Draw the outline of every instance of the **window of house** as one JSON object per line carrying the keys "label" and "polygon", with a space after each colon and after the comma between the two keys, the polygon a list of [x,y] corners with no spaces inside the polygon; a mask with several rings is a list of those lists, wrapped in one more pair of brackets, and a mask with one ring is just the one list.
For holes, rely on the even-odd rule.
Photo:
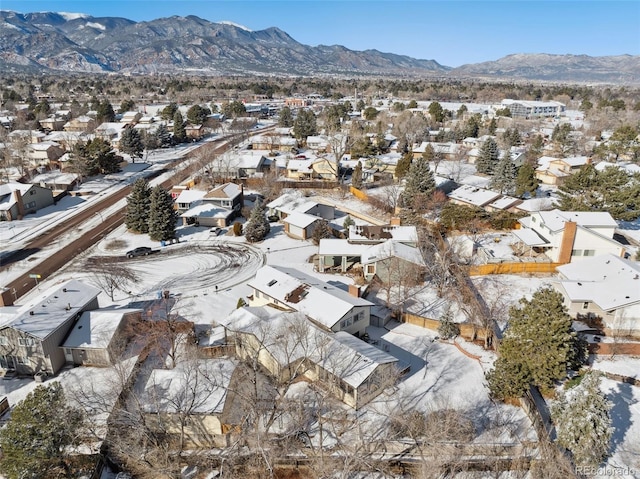
{"label": "window of house", "polygon": [[345,328],[350,326],[352,323],[352,318],[348,318],[344,320],[340,323],[341,328]]}
{"label": "window of house", "polygon": [[354,322],[357,322],[363,319],[364,319],[364,312],[362,311],[358,313],[354,316]]}
{"label": "window of house", "polygon": [[0,336],[0,346],[7,346],[9,343],[8,338],[4,337],[5,336]]}
{"label": "window of house", "polygon": [[584,250],[583,256],[594,256],[595,254],[595,250]]}
{"label": "window of house", "polygon": [[572,251],[571,255],[574,256],[582,256],[582,250],[572,250]]}
{"label": "window of house", "polygon": [[37,193],[33,190],[30,190],[29,194],[31,195],[35,195]]}
{"label": "window of house", "polygon": [[584,310],[588,309],[589,305],[589,302],[584,302],[582,306],[582,309],[586,309]]}
{"label": "window of house", "polygon": [[18,340],[20,346],[32,346],[36,343],[35,342],[32,338],[19,338],[19,342]]}
{"label": "window of house", "polygon": [[25,208],[29,209],[30,208],[34,208],[36,206],[36,202],[34,201],[30,202],[29,202],[25,204]]}
{"label": "window of house", "polygon": [[374,274],[375,272],[375,265],[371,264],[369,265],[367,265],[367,273],[370,274]]}

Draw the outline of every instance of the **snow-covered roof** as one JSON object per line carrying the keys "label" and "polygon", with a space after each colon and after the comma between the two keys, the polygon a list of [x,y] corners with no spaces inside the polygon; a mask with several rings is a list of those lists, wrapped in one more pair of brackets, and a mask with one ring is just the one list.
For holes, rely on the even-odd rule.
{"label": "snow-covered roof", "polygon": [[361,262],[365,264],[373,263],[394,257],[399,258],[411,263],[421,266],[425,266],[426,265],[423,257],[419,249],[394,240],[388,240],[383,243],[373,245],[363,252]]}
{"label": "snow-covered roof", "polygon": [[51,148],[60,146],[59,143],[52,141],[41,141],[43,142],[36,143],[29,145],[29,149],[36,151],[46,151]]}
{"label": "snow-covered roof", "polygon": [[545,239],[540,236],[537,232],[532,229],[528,228],[524,228],[520,229],[511,231],[518,239],[524,243],[529,246],[551,246],[551,244]]}
{"label": "snow-covered roof", "polygon": [[266,205],[267,208],[280,211],[287,214],[298,212],[305,213],[319,204],[314,201],[302,196],[300,192],[294,191],[295,192],[286,193],[280,196]]}
{"label": "snow-covered roof", "polygon": [[609,167],[614,167],[619,168],[625,171],[629,174],[640,173],[640,165],[632,163],[622,162],[614,163],[603,161],[595,165],[595,170],[602,171]]}
{"label": "snow-covered roof", "polygon": [[481,207],[495,201],[502,196],[501,194],[493,191],[466,185],[464,185],[448,194],[449,198],[469,204]]}
{"label": "snow-covered roof", "polygon": [[502,196],[502,197],[492,202],[488,206],[492,208],[501,210],[505,210],[518,204],[523,201],[515,197],[507,196]]}
{"label": "snow-covered roof", "polygon": [[292,171],[305,172],[312,172],[312,165],[315,160],[313,159],[292,159],[287,162],[287,169]]}
{"label": "snow-covered roof", "polygon": [[283,221],[296,227],[305,228],[322,218],[320,218],[317,216],[299,212],[293,212],[286,217]]}
{"label": "snow-covered roof", "polygon": [[549,211],[541,211],[537,213],[541,218],[542,223],[552,231],[559,231],[564,229],[564,224],[569,221],[576,222],[578,226],[590,228],[597,227],[618,227],[617,223],[608,212],[567,212],[556,209]]}
{"label": "snow-covered roof", "polygon": [[178,196],[175,201],[175,203],[185,204],[190,204],[196,201],[200,200],[205,196],[206,192],[199,190],[183,190]]}
{"label": "snow-covered roof", "polygon": [[141,401],[145,412],[156,413],[160,412],[169,414],[183,412],[187,410],[192,414],[222,414],[232,376],[237,365],[237,361],[227,358],[217,359],[198,359],[181,361],[172,369],[153,369],[141,392]]}
{"label": "snow-covered roof", "polygon": [[81,348],[88,349],[92,348],[101,349],[107,348],[120,324],[125,315],[143,311],[139,309],[103,309],[101,310],[87,311],[83,312],[66,339],[63,345],[66,348]]}
{"label": "snow-covered roof", "polygon": [[61,285],[57,285],[49,289],[36,300],[23,306],[20,313],[8,326],[19,331],[29,334],[43,340],[59,327],[80,312],[99,295],[100,290],[77,280],[71,280]]}
{"label": "snow-covered roof", "polygon": [[279,267],[267,265],[257,270],[255,278],[248,282],[250,287],[260,291],[286,305],[292,309],[303,313],[317,322],[329,328],[333,327],[337,322],[356,306],[371,306],[372,303],[362,298],[356,297],[339,288],[293,268]]}
{"label": "snow-covered roof", "polygon": [[320,240],[318,252],[319,255],[342,256],[348,255],[359,256],[364,252],[370,248],[369,244],[356,243],[356,244],[349,242],[349,240],[345,239],[326,238]]}
{"label": "snow-covered roof", "polygon": [[179,216],[184,217],[198,217],[221,218],[227,218],[234,211],[228,208],[224,208],[212,202],[201,201],[191,207]]}
{"label": "snow-covered roof", "polygon": [[605,311],[613,310],[640,302],[640,264],[611,254],[606,254],[563,265],[556,269],[563,279],[560,283],[572,301],[592,301]]}
{"label": "snow-covered roof", "polygon": [[517,209],[523,211],[532,213],[533,212],[548,210],[552,209],[553,205],[553,199],[548,197],[544,198],[532,198],[524,200],[518,205],[517,204]]}
{"label": "snow-covered roof", "polygon": [[204,200],[211,199],[232,199],[236,197],[241,194],[243,190],[241,186],[234,183],[226,183],[215,188],[206,193],[203,197]]}

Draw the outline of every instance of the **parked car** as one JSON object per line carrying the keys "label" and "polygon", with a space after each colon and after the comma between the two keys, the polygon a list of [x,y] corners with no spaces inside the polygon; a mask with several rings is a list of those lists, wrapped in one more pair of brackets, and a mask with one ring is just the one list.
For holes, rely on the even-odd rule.
{"label": "parked car", "polygon": [[139,247],[134,249],[127,252],[126,255],[127,258],[131,258],[139,256],[144,256],[148,255],[152,253],[152,249],[148,247]]}

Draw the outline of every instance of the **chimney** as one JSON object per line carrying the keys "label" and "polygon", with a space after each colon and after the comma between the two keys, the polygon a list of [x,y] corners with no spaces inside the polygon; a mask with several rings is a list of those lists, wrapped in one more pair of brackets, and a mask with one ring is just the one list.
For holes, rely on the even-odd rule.
{"label": "chimney", "polygon": [[393,226],[400,226],[401,224],[401,219],[398,217],[392,217],[390,221],[390,225]]}
{"label": "chimney", "polygon": [[19,220],[23,219],[24,215],[24,205],[21,193],[21,191],[17,189],[13,191],[13,195],[17,205],[18,212],[17,219]]}
{"label": "chimney", "polygon": [[360,289],[358,285],[351,284],[347,287],[349,288],[348,291],[350,295],[356,297],[360,297]]}

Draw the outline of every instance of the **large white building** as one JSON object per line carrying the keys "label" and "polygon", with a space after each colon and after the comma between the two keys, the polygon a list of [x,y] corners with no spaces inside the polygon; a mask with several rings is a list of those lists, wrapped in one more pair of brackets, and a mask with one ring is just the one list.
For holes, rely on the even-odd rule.
{"label": "large white building", "polygon": [[559,116],[565,112],[565,105],[559,102],[553,101],[549,101],[545,102],[541,101],[530,101],[506,99],[501,102],[502,107],[506,107],[510,110],[512,117],[530,118],[533,117],[548,117]]}

